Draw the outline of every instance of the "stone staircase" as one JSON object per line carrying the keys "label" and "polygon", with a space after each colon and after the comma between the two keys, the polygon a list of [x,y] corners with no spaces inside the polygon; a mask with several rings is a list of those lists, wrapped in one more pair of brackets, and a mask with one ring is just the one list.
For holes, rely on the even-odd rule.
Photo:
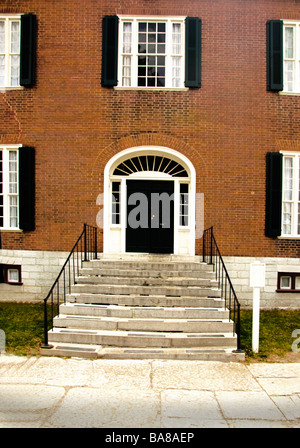
{"label": "stone staircase", "polygon": [[168,359],[237,361],[244,360],[244,353],[234,353],[237,345],[233,322],[229,320],[229,315],[214,277],[211,266],[201,262],[199,257],[183,257],[155,255],[129,256],[107,257],[85,263],[65,303],[60,305],[60,315],[54,318],[54,327],[48,334],[49,342],[54,348],[41,350],[43,355],[67,356],[113,359]]}

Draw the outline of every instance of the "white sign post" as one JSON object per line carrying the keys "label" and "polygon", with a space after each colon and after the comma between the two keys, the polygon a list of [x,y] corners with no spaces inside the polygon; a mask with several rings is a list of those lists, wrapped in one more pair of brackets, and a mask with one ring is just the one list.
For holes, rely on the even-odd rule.
{"label": "white sign post", "polygon": [[250,265],[250,287],[253,287],[253,311],[252,334],[252,351],[257,354],[259,350],[259,325],[260,303],[260,288],[263,288],[265,285],[265,264],[256,261]]}

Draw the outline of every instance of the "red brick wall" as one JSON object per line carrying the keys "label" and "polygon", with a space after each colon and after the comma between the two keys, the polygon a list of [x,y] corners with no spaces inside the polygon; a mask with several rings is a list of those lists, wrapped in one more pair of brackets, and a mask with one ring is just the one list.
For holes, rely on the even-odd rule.
{"label": "red brick wall", "polygon": [[[80,232],[84,221],[94,225],[98,209],[96,198],[103,190],[103,171],[108,160],[121,149],[143,144],[152,144],[171,147],[185,154],[195,166],[197,174],[197,191],[205,194],[205,227],[214,226],[218,243],[223,255],[276,256],[300,256],[299,242],[295,241],[270,239],[264,236],[265,209],[265,156],[267,152],[293,148],[300,151],[300,97],[283,96],[266,91],[266,21],[272,19],[300,19],[300,3],[292,1],[254,0],[184,1],[174,0],[118,1],[74,0],[54,1],[37,0],[17,1],[12,8],[10,0],[0,0],[0,13],[35,13],[38,19],[37,82],[35,87],[23,90],[0,92],[0,143],[19,143],[36,148],[36,231],[26,233],[2,233],[2,249],[69,250]],[[199,16],[202,20],[202,88],[185,92],[163,91],[118,91],[101,87],[102,17],[107,14],[166,15]]]}

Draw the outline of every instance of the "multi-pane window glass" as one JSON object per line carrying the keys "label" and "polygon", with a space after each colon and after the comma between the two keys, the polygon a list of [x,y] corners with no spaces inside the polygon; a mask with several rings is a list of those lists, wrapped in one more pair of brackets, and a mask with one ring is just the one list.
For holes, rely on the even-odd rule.
{"label": "multi-pane window glass", "polygon": [[189,189],[189,185],[187,184],[181,183],[180,186],[180,198],[179,219],[179,225],[182,226],[188,226],[189,224],[189,192],[188,194]]}
{"label": "multi-pane window glass", "polygon": [[16,87],[20,85],[20,74],[19,76],[20,68],[20,20],[15,18],[5,17],[7,18],[0,17],[0,87]]}
{"label": "multi-pane window glass", "polygon": [[3,227],[4,225],[4,197],[3,173],[3,151],[0,151],[0,227]]}
{"label": "multi-pane window glass", "polygon": [[284,49],[284,91],[294,93],[300,93],[300,22],[284,22],[284,35],[283,39]]}
{"label": "multi-pane window glass", "polygon": [[166,23],[144,22],[140,22],[138,25],[138,86],[146,87],[165,87],[165,81],[166,69],[165,65],[166,55]]}
{"label": "multi-pane window glass", "polygon": [[295,64],[294,57],[294,27],[285,27],[284,37],[285,41],[285,49],[284,56],[285,54],[284,68],[284,72],[285,90],[292,92],[294,89]]}
{"label": "multi-pane window glass", "polygon": [[18,179],[18,150],[2,147],[0,150],[0,227],[5,228],[18,228],[19,224],[19,202]]}
{"label": "multi-pane window glass", "polygon": [[284,171],[283,194],[283,234],[290,235],[292,232],[293,202],[293,186],[294,182],[293,177],[293,157],[284,157]]}
{"label": "multi-pane window glass", "polygon": [[121,72],[119,77],[122,87],[162,87],[177,88],[184,87],[183,80],[183,18],[177,21],[169,19],[163,21],[131,19],[121,19],[121,40],[122,38],[120,61],[120,68]]}
{"label": "multi-pane window glass", "polygon": [[300,159],[299,155],[287,155],[283,157],[283,185],[282,208],[282,235],[287,236],[300,236]]}
{"label": "multi-pane window glass", "polygon": [[17,151],[9,151],[9,190],[8,194],[9,202],[9,227],[18,227],[18,164]]}
{"label": "multi-pane window glass", "polygon": [[121,214],[120,205],[120,187],[121,183],[119,182],[112,182],[112,224],[120,224],[120,218]]}
{"label": "multi-pane window glass", "polygon": [[132,51],[132,23],[125,23],[127,22],[123,23],[123,50],[122,50],[124,55],[122,58],[122,85],[127,87],[131,86],[131,63],[132,59],[131,55]]}

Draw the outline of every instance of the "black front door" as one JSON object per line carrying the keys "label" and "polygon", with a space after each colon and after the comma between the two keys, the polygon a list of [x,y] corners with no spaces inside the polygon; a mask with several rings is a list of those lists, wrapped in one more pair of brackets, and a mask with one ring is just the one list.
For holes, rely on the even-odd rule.
{"label": "black front door", "polygon": [[173,253],[174,247],[174,181],[127,180],[127,216],[126,239],[126,252],[155,253]]}

